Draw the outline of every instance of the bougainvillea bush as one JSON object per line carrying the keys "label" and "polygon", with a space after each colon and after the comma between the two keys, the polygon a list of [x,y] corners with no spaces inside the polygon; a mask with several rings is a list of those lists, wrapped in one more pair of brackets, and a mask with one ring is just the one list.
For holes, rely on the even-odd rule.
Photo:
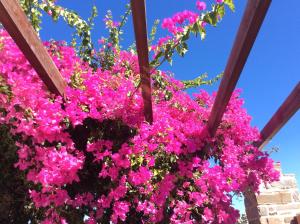
{"label": "bougainvillea bush", "polygon": [[[14,166],[25,174],[30,187],[28,193],[40,215],[40,222],[44,224],[61,223],[208,223],[235,223],[240,214],[232,205],[232,197],[249,190],[257,191],[260,183],[276,180],[278,176],[267,153],[261,151],[251,144],[260,138],[258,130],[250,126],[250,117],[242,106],[244,101],[239,97],[239,91],[234,92],[215,136],[210,138],[205,127],[216,95],[210,95],[203,90],[192,97],[186,93],[184,83],[173,78],[166,73],[157,69],[152,70],[152,91],[154,119],[153,124],[146,123],[143,114],[143,101],[139,87],[140,78],[137,56],[134,50],[126,51],[114,46],[114,42],[108,39],[100,39],[102,46],[97,54],[102,61],[99,68],[92,67],[77,56],[75,49],[62,42],[53,41],[44,43],[68,85],[64,97],[51,94],[5,30],[0,32],[0,93],[1,123],[7,126],[16,140],[18,159]],[[199,15],[186,11],[162,22],[172,35],[151,46],[155,53],[153,65],[157,64],[162,51],[168,51],[167,44],[181,45],[175,39],[186,34],[186,27],[192,27],[203,20]],[[108,27],[113,30],[116,25],[108,18],[106,22]],[[197,6],[199,10],[205,10],[205,4],[198,1]],[[222,1],[217,1],[219,6],[223,5]],[[183,25],[184,20],[188,20],[187,24]]]}

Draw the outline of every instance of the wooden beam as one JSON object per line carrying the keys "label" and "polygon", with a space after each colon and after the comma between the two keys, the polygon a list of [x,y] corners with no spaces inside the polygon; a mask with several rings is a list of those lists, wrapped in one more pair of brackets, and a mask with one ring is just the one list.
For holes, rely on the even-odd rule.
{"label": "wooden beam", "polygon": [[222,80],[209,118],[207,127],[210,135],[214,136],[224,114],[229,101],[235,87],[245,64],[251,49],[254,43],[261,26],[270,4],[272,0],[248,0],[248,1],[235,41],[224,72],[224,76]]}
{"label": "wooden beam", "polygon": [[297,224],[300,224],[300,215],[297,215],[295,219],[296,219]]}
{"label": "wooden beam", "polygon": [[19,3],[15,0],[0,0],[0,21],[23,53],[29,62],[43,81],[50,91],[56,94],[64,95],[66,84],[57,68],[42,43],[37,34],[28,20]]}
{"label": "wooden beam", "polygon": [[256,144],[256,146],[260,148],[260,149],[264,147],[273,137],[287,122],[299,109],[300,107],[300,82],[298,82],[298,83],[294,89],[279,108],[269,121],[262,130],[261,133],[261,141]]}
{"label": "wooden beam", "polygon": [[149,60],[148,45],[147,30],[146,17],[145,0],[131,0],[131,5],[133,20],[137,51],[138,55],[139,64],[141,77],[141,83],[142,93],[144,104],[144,115],[146,120],[151,124],[153,121],[152,103],[151,94],[151,84],[150,71]]}

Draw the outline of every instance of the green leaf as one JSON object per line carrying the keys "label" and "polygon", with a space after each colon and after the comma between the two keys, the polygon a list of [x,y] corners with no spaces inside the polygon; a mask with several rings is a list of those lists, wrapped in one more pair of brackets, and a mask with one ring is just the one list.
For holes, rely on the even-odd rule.
{"label": "green leaf", "polygon": [[166,58],[170,65],[172,66],[173,61],[172,58],[173,57],[168,57]]}
{"label": "green leaf", "polygon": [[217,8],[217,13],[219,17],[218,19],[220,20],[224,17],[225,13],[225,9],[224,5],[219,5]]}
{"label": "green leaf", "polygon": [[201,24],[200,26],[199,22],[197,22],[193,25],[192,30],[192,32],[197,33],[195,34],[200,33],[201,29]]}
{"label": "green leaf", "polygon": [[[189,30],[183,35],[181,40],[184,41],[188,40],[190,36],[190,30]],[[196,22],[195,24],[197,24]]]}
{"label": "green leaf", "polygon": [[217,10],[216,12],[215,10],[205,15],[203,19],[204,21],[211,25],[216,26],[218,21],[218,15]]}
{"label": "green leaf", "polygon": [[206,35],[206,32],[205,27],[204,29],[201,25],[200,34],[202,40],[205,39]]}
{"label": "green leaf", "polygon": [[235,11],[235,6],[233,0],[224,0],[224,4],[228,6],[232,11]]}

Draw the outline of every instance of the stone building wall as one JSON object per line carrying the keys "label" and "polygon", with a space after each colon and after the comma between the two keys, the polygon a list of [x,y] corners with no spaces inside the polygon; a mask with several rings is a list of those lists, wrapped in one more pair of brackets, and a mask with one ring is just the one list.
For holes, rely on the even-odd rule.
{"label": "stone building wall", "polygon": [[283,174],[281,170],[280,163],[276,163],[276,167],[280,172],[280,181],[267,185],[260,185],[260,193],[261,194],[257,195],[251,192],[245,193],[245,206],[248,220],[250,224],[296,224],[297,222],[295,217],[300,214],[300,196],[299,191],[297,187],[296,179],[294,174]]}

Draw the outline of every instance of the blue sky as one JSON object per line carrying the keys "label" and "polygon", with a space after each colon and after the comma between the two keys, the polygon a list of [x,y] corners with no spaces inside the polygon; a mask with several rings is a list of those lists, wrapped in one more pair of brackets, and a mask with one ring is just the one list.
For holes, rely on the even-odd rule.
{"label": "blue sky", "polygon": [[[252,124],[261,129],[271,117],[300,80],[300,68],[299,64],[300,46],[299,42],[300,28],[300,14],[295,12],[300,10],[298,0],[290,0],[286,3],[273,0],[261,30],[245,66],[237,86],[243,90],[242,96],[245,100],[245,107],[253,118]],[[176,58],[172,67],[165,65],[162,69],[173,71],[177,79],[191,79],[202,73],[206,72],[212,77],[224,70],[247,0],[235,0],[236,12],[232,13],[228,10],[224,19],[217,28],[209,28],[206,40],[194,39],[190,40],[189,45],[190,52],[183,58]],[[272,154],[273,160],[281,162],[284,173],[295,173],[300,185],[300,136],[300,112],[298,112],[280,131],[265,148],[269,149],[274,146],[279,147],[279,152]],[[93,35],[95,41],[106,34],[102,20],[107,9],[112,9],[116,19],[124,10],[124,0],[61,0],[57,2],[68,8],[76,10],[82,17],[87,18],[94,3],[98,7],[99,13]],[[163,18],[171,15],[175,12],[184,9],[194,9],[195,0],[148,0],[147,7],[148,26],[150,27],[155,18]],[[51,38],[58,39],[70,40],[72,31],[63,22],[53,23],[45,16],[43,20],[43,29],[41,33],[42,39],[47,40]],[[129,46],[134,39],[131,19],[126,26],[126,32],[123,46]],[[205,87],[209,92],[216,91],[219,83],[210,87]]]}

